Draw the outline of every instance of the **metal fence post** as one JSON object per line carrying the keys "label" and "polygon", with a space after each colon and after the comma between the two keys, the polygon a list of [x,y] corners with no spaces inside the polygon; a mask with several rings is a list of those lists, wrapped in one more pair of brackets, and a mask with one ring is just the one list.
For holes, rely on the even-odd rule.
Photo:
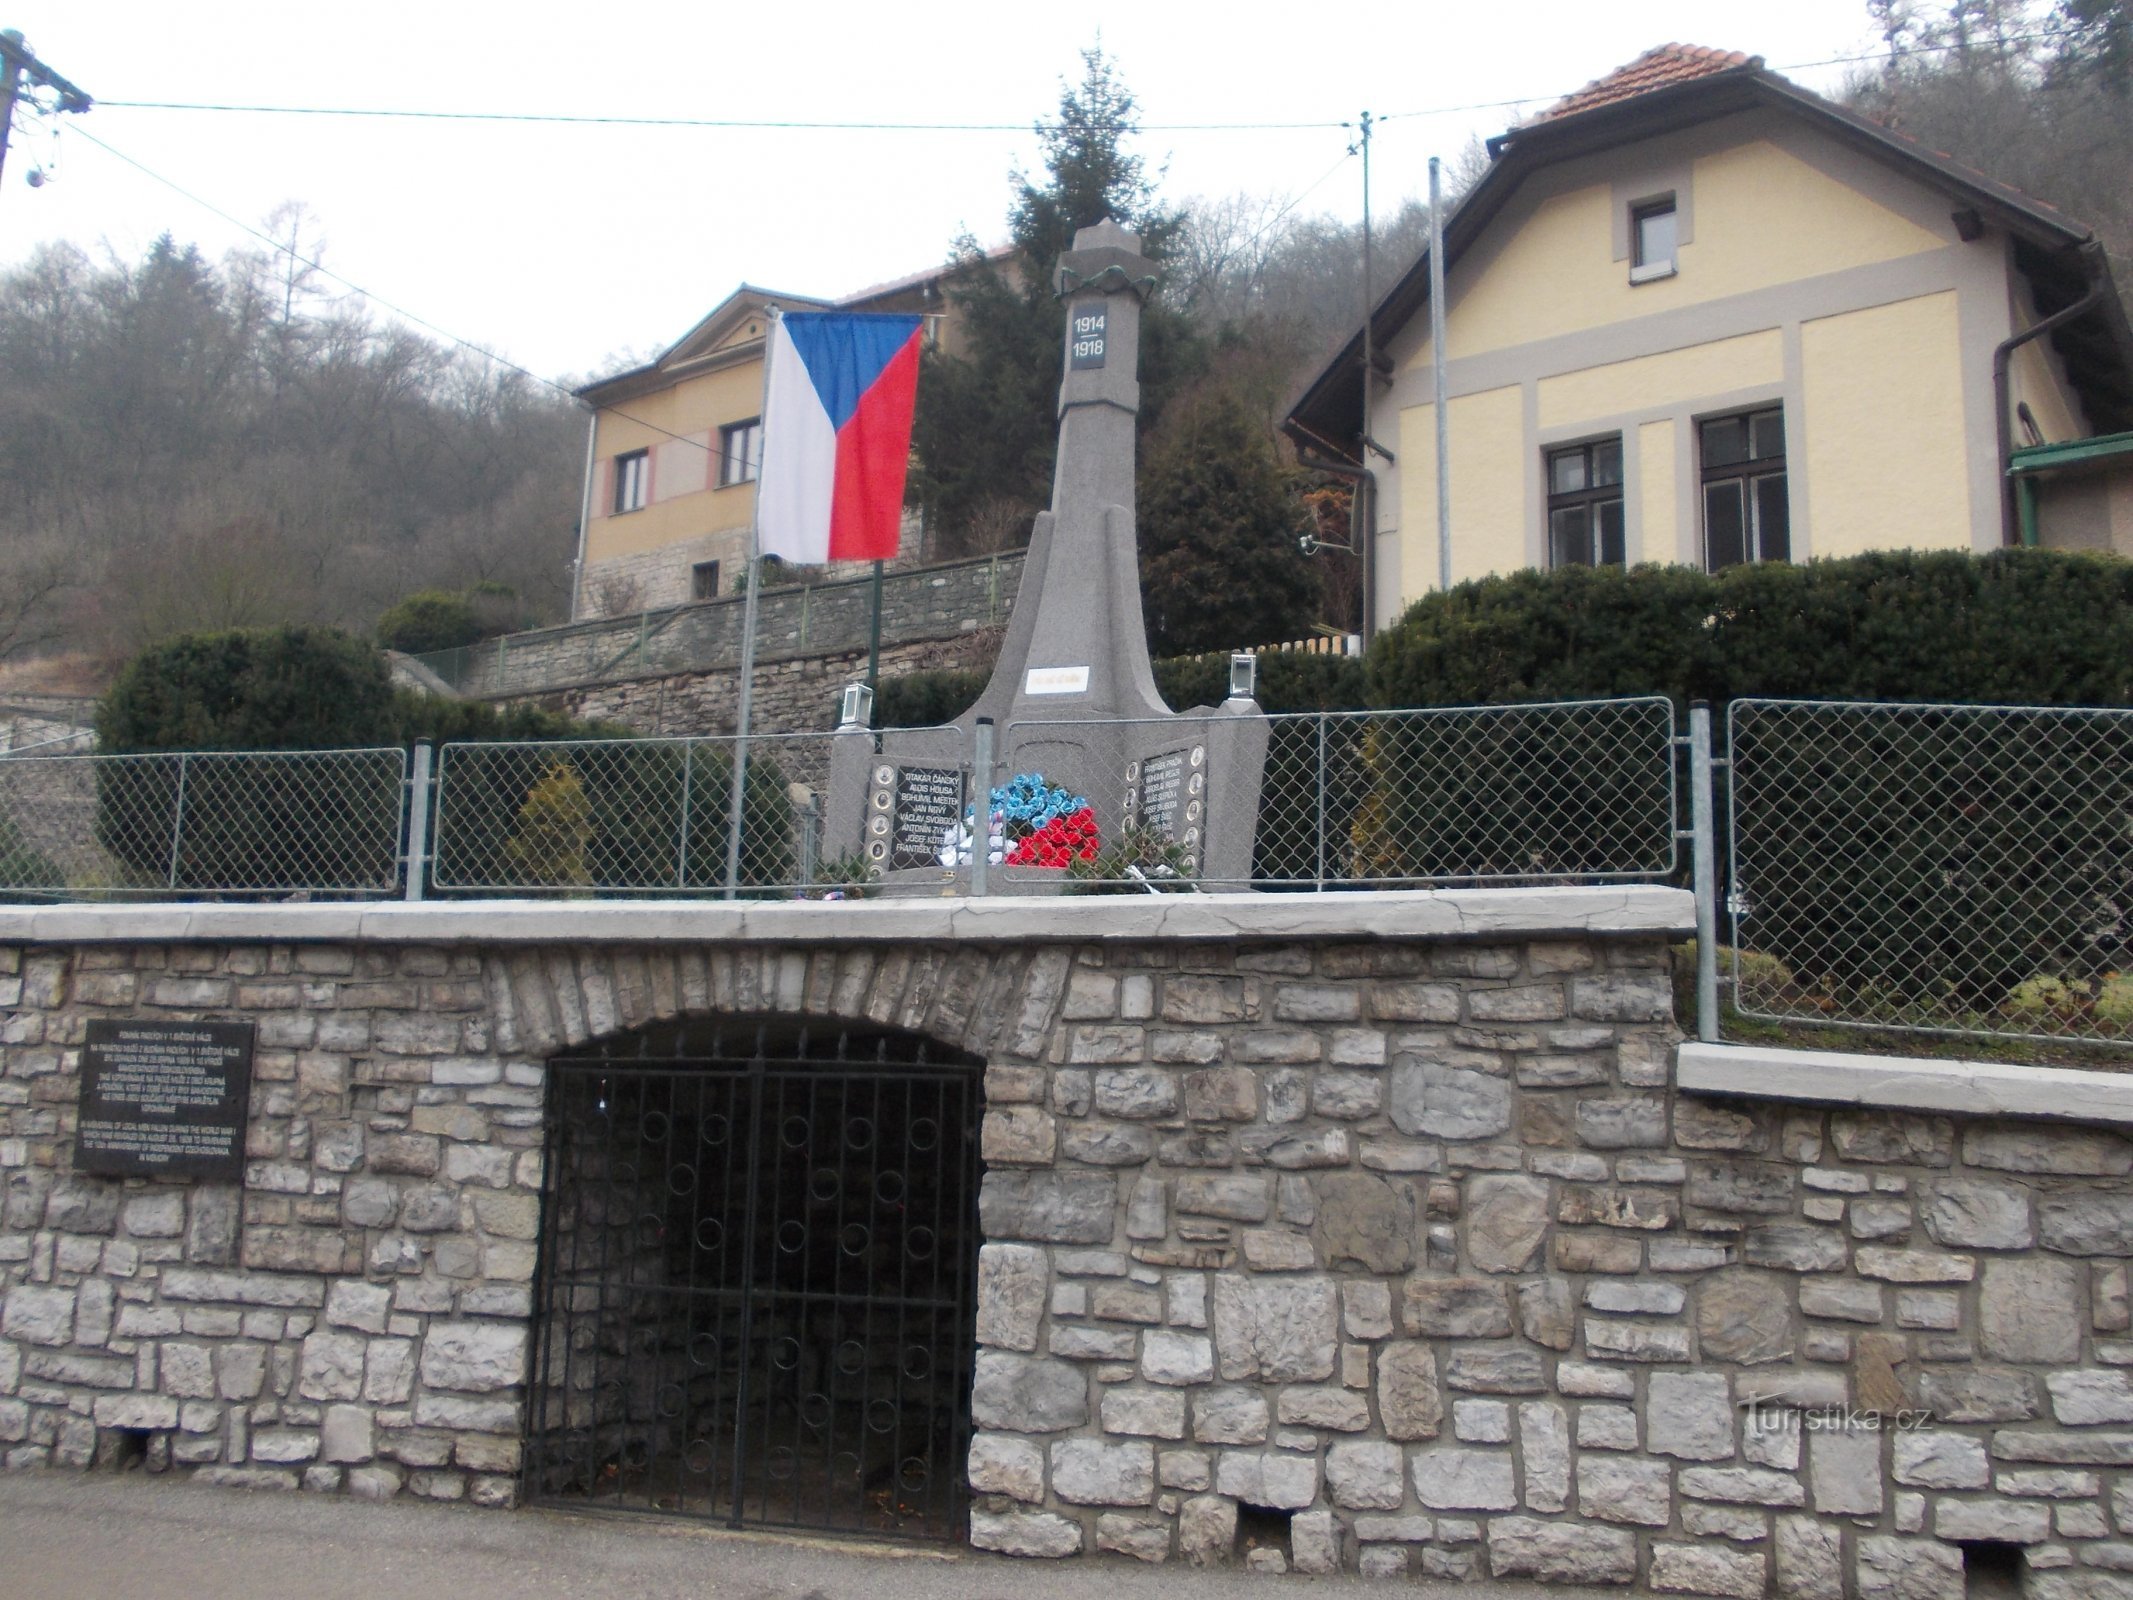
{"label": "metal fence post", "polygon": [[1327,749],[1326,745],[1327,713],[1322,711],[1317,714],[1316,831],[1314,846],[1314,872],[1316,889],[1321,892],[1325,890],[1326,856]]}
{"label": "metal fence post", "polygon": [[693,761],[694,739],[684,740],[684,763],[680,798],[679,831],[676,865],[676,888],[687,888],[687,866],[691,827],[691,806],[693,794]]}
{"label": "metal fence post", "polygon": [[409,901],[422,901],[425,895],[428,856],[433,747],[428,740],[418,740],[414,745],[409,789],[406,865],[404,898]]}
{"label": "metal fence post", "polygon": [[1712,719],[1709,704],[1699,702],[1690,707],[1690,746],[1693,871],[1697,932],[1696,1010],[1698,1039],[1706,1043],[1720,1040],[1717,977],[1717,917],[1713,788]]}
{"label": "metal fence post", "polygon": [[171,830],[167,887],[176,890],[180,861],[189,769],[189,754],[180,754],[178,789],[175,800]]}
{"label": "metal fence post", "polygon": [[975,724],[973,750],[974,781],[971,808],[971,866],[970,891],[973,896],[984,896],[988,891],[991,780],[994,758],[994,724],[992,719],[980,717]]}

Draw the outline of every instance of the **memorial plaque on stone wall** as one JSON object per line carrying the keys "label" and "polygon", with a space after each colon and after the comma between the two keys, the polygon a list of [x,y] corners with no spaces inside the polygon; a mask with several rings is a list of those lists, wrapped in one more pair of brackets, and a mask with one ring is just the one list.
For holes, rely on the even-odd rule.
{"label": "memorial plaque on stone wall", "polygon": [[254,1033],[251,1023],[109,1021],[89,1021],[83,1048],[79,1121],[74,1160],[76,1170],[110,1174],[242,1181]]}
{"label": "memorial plaque on stone wall", "polygon": [[939,865],[947,834],[961,827],[965,808],[964,773],[960,768],[901,766],[897,770],[893,805],[892,867],[900,869]]}
{"label": "memorial plaque on stone wall", "polygon": [[1132,809],[1141,827],[1163,838],[1175,841],[1180,837],[1182,819],[1187,806],[1188,768],[1197,773],[1198,764],[1190,762],[1186,751],[1178,750],[1146,758],[1142,763],[1132,800]]}

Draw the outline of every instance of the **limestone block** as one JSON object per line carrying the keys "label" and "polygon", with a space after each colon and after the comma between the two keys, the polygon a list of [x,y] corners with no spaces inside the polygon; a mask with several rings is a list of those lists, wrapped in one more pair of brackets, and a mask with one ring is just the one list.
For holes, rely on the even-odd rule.
{"label": "limestone block", "polygon": [[[1213,1345],[1205,1335],[1165,1330],[1151,1330],[1142,1339],[1141,1374],[1150,1383],[1182,1386],[1209,1382],[1215,1375]],[[1057,1348],[1056,1331],[1053,1346]]]}
{"label": "limestone block", "polygon": [[1364,1395],[1347,1387],[1330,1386],[1296,1386],[1283,1389],[1277,1399],[1277,1419],[1286,1426],[1310,1428],[1332,1432],[1360,1432],[1370,1427],[1369,1404]]}
{"label": "limestone block", "polygon": [[1749,1229],[1742,1237],[1741,1258],[1749,1264],[1799,1273],[1842,1271],[1847,1261],[1847,1248],[1843,1235],[1832,1228],[1792,1223],[1771,1223]]}
{"label": "limestone block", "polygon": [[1052,1433],[1079,1426],[1089,1420],[1088,1381],[1081,1368],[1067,1361],[1033,1357],[992,1350],[980,1350],[977,1359],[972,1401],[972,1417],[978,1427],[1026,1433]]}
{"label": "limestone block", "polygon": [[1093,1166],[1118,1167],[1141,1165],[1148,1161],[1155,1148],[1154,1135],[1147,1129],[1129,1124],[1078,1121],[1068,1123],[1059,1137],[1059,1152],[1069,1160]]}
{"label": "limestone block", "polygon": [[2040,1241],[2049,1249],[2079,1256],[2133,1256],[2133,1196],[2078,1193],[2043,1197],[2038,1204]]}
{"label": "limestone block", "polygon": [[[175,1430],[179,1425],[179,1404],[176,1398],[167,1395],[129,1393],[97,1395],[93,1402],[93,1415],[97,1427],[157,1431]],[[269,1460],[276,1458],[259,1452],[260,1435],[254,1434],[254,1454],[256,1459]],[[285,1459],[309,1459],[308,1455]]]}
{"label": "limestone block", "polygon": [[1542,1393],[1546,1387],[1546,1366],[1539,1352],[1515,1345],[1464,1345],[1453,1349],[1444,1367],[1445,1386],[1455,1389],[1495,1394],[1517,1395]]}
{"label": "limestone block", "polygon": [[1484,1072],[1440,1062],[1398,1059],[1392,1071],[1387,1107],[1395,1127],[1409,1136],[1427,1135],[1456,1141],[1492,1137],[1508,1130],[1511,1119],[1511,1086],[1506,1080]]}
{"label": "limestone block", "polygon": [[1666,1101],[1660,1096],[1639,1096],[1624,1098],[1578,1100],[1575,1117],[1580,1141],[1587,1149],[1608,1150],[1661,1147],[1667,1143]]}
{"label": "limestone block", "polygon": [[1278,1382],[1323,1380],[1333,1375],[1337,1342],[1337,1295],[1332,1281],[1320,1278],[1261,1280],[1226,1273],[1213,1279],[1213,1323],[1221,1376],[1228,1381],[1257,1377]]}
{"label": "limestone block", "polygon": [[1635,1536],[1623,1530],[1544,1521],[1523,1517],[1499,1517],[1490,1523],[1488,1545],[1490,1575],[1499,1578],[1522,1578],[1561,1584],[1632,1584],[1637,1578],[1637,1553]]}
{"label": "limestone block", "polygon": [[1402,1321],[1407,1332],[1416,1336],[1460,1338],[1502,1338],[1513,1332],[1507,1290],[1501,1282],[1487,1278],[1418,1276],[1406,1279],[1403,1290]]}
{"label": "limestone block", "polygon": [[362,1398],[374,1404],[397,1404],[406,1401],[412,1393],[415,1375],[415,1344],[413,1339],[394,1339],[371,1340],[366,1354]]}
{"label": "limestone block", "polygon": [[1023,1352],[1035,1351],[1049,1286],[1049,1266],[1044,1250],[1030,1245],[987,1243],[979,1251],[976,1318],[976,1338],[981,1345]]}
{"label": "limestone block", "polygon": [[74,1290],[18,1284],[5,1292],[4,1305],[0,1305],[0,1334],[31,1344],[50,1347],[64,1346],[72,1342],[76,1299]]}
{"label": "limestone block", "polygon": [[1688,1544],[1654,1541],[1648,1578],[1651,1590],[1727,1597],[1731,1600],[1761,1600],[1766,1582],[1766,1557],[1760,1550],[1730,1549],[1704,1544]]}
{"label": "limestone block", "polygon": [[1051,1481],[1053,1495],[1070,1503],[1101,1505],[1144,1505],[1153,1502],[1155,1487],[1154,1446],[1144,1441],[1109,1442],[1098,1439],[1070,1439],[1057,1442],[1051,1448]]}
{"label": "limestone block", "polygon": [[1199,1390],[1192,1395],[1193,1437],[1201,1443],[1252,1445],[1263,1444],[1269,1436],[1270,1410],[1266,1397],[1256,1389],[1222,1386]]}
{"label": "limestone block", "polygon": [[1271,1213],[1271,1190],[1267,1178],[1256,1174],[1193,1174],[1182,1175],[1175,1181],[1174,1207],[1181,1215],[1208,1216],[1255,1223],[1266,1221]]}
{"label": "limestone block", "polygon": [[1518,1317],[1520,1331],[1526,1339],[1552,1350],[1568,1351],[1574,1343],[1576,1318],[1570,1284],[1561,1278],[1551,1277],[1520,1284],[1518,1288]]}
{"label": "limestone block", "polygon": [[2079,1370],[2048,1373],[2044,1379],[2056,1419],[2066,1425],[2089,1425],[2133,1420],[2133,1375],[2122,1369],[2108,1370]]}
{"label": "limestone block", "polygon": [[422,1382],[429,1387],[470,1392],[489,1392],[513,1387],[523,1380],[526,1362],[527,1330],[524,1325],[467,1321],[433,1321],[425,1332],[419,1366]]}
{"label": "limestone block", "polygon": [[1892,1475],[1898,1483],[1936,1489],[1977,1489],[1986,1487],[1992,1478],[1984,1441],[1945,1429],[1907,1429],[1896,1432],[1892,1440]]}
{"label": "limestone block", "polygon": [[1167,1520],[1107,1512],[1097,1518],[1097,1547],[1102,1550],[1117,1552],[1151,1564],[1164,1562],[1170,1554],[1171,1526]]}
{"label": "limestone block", "polygon": [[[1147,1120],[1171,1116],[1178,1110],[1179,1090],[1176,1074],[1159,1068],[1117,1067],[1096,1071],[1093,1080],[1095,1107],[1101,1115],[1127,1120]],[[1118,1029],[1109,1032],[1140,1034],[1139,1029]]]}
{"label": "limestone block", "polygon": [[1795,1352],[1787,1282],[1768,1274],[1732,1270],[1708,1278],[1698,1287],[1696,1319],[1699,1341],[1704,1358],[1750,1365],[1788,1359]]}
{"label": "limestone block", "polygon": [[1341,1285],[1343,1329],[1350,1338],[1370,1340],[1387,1338],[1393,1331],[1390,1287],[1382,1283],[1371,1281],[1347,1281]]}
{"label": "limestone block", "polygon": [[1028,1503],[1041,1502],[1044,1491],[1044,1450],[1042,1444],[1016,1435],[982,1432],[974,1434],[968,1456],[969,1487],[980,1494],[1001,1494]]}
{"label": "limestone block", "polygon": [[1731,1458],[1735,1451],[1734,1422],[1728,1379],[1723,1373],[1691,1373],[1653,1372],[1648,1380],[1646,1414],[1647,1447],[1652,1453],[1692,1460],[1711,1461]]}
{"label": "limestone block", "polygon": [[1754,1504],[1781,1507],[1797,1507],[1804,1504],[1805,1492],[1796,1478],[1786,1473],[1765,1469],[1742,1467],[1697,1467],[1682,1469],[1678,1481],[1680,1492],[1687,1497],[1741,1504]]}
{"label": "limestone block", "polygon": [[1792,1210],[1795,1181],[1791,1170],[1776,1163],[1743,1159],[1691,1162],[1684,1197],[1690,1205],[1744,1215],[1784,1215]]}
{"label": "limestone block", "polygon": [[315,1332],[304,1339],[298,1378],[298,1391],[304,1398],[314,1400],[352,1400],[358,1398],[361,1390],[367,1342],[358,1335]]}
{"label": "limestone block", "polygon": [[1990,1499],[1969,1500],[1943,1497],[1935,1502],[1933,1530],[1938,1539],[1953,1542],[1987,1541],[2037,1545],[2049,1537],[2052,1528],[2049,1507],[2030,1501]]}
{"label": "limestone block", "polygon": [[1226,1564],[1234,1550],[1237,1522],[1237,1506],[1234,1500],[1212,1495],[1199,1495],[1185,1501],[1179,1511],[1178,1536],[1180,1553],[1193,1565],[1204,1567]]}
{"label": "limestone block", "polygon": [[1413,1266],[1416,1231],[1416,1199],[1412,1184],[1361,1173],[1337,1173],[1310,1180],[1317,1213],[1312,1233],[1327,1266],[1336,1267],[1353,1262],[1374,1273],[1402,1272]]}
{"label": "limestone block", "polygon": [[373,1413],[365,1407],[350,1405],[331,1405],[324,1410],[319,1433],[319,1459],[327,1463],[358,1464],[369,1461],[375,1454]]}
{"label": "limestone block", "polygon": [[1774,1538],[1776,1593],[1784,1600],[1843,1600],[1844,1590],[1840,1531],[1808,1515],[1777,1517]]}
{"label": "limestone block", "polygon": [[1178,1440],[1184,1438],[1186,1399],[1181,1390],[1123,1386],[1108,1388],[1103,1393],[1099,1409],[1102,1428],[1106,1434]]}
{"label": "limestone block", "polygon": [[1308,1574],[1330,1574],[1339,1571],[1339,1545],[1337,1527],[1333,1514],[1325,1509],[1299,1513],[1291,1519],[1290,1542],[1291,1564],[1296,1572]]}
{"label": "limestone block", "polygon": [[2028,1248],[2035,1240],[2028,1190],[2009,1184],[1943,1179],[1925,1185],[1919,1215],[1928,1236],[1937,1244],[1962,1248],[2009,1249]]}
{"label": "limestone block", "polygon": [[981,1129],[981,1152],[986,1163],[1007,1165],[1049,1166],[1055,1158],[1058,1142],[1056,1121],[1049,1113],[1030,1105],[1009,1105],[985,1112]]}
{"label": "limestone block", "polygon": [[1443,1422],[1443,1402],[1438,1380],[1435,1351],[1420,1341],[1403,1341],[1384,1345],[1377,1356],[1377,1400],[1379,1417],[1389,1439],[1413,1441],[1437,1438]]}
{"label": "limestone block", "polygon": [[981,1225],[986,1238],[1074,1244],[1107,1244],[1114,1238],[1117,1180],[1109,1173],[989,1170],[982,1179],[979,1204]]}
{"label": "limestone block", "polygon": [[1489,1273],[1515,1273],[1529,1270],[1537,1259],[1549,1224],[1548,1185],[1538,1178],[1504,1174],[1475,1178],[1467,1186],[1465,1204],[1468,1259],[1477,1270]]}
{"label": "limestone block", "polygon": [[1518,1426],[1524,1473],[1525,1504],[1528,1509],[1551,1513],[1563,1511],[1568,1503],[1570,1479],[1570,1437],[1566,1414],[1560,1405],[1545,1401],[1528,1401],[1518,1406]]}
{"label": "limestone block", "polygon": [[344,1278],[330,1285],[324,1319],[330,1324],[377,1334],[386,1333],[390,1310],[391,1292],[387,1287]]}
{"label": "limestone block", "polygon": [[996,1513],[973,1509],[970,1516],[970,1544],[975,1548],[1017,1556],[1059,1558],[1079,1553],[1083,1544],[1083,1531],[1079,1523],[1047,1511]]}
{"label": "limestone block", "polygon": [[2079,1360],[2084,1329],[2080,1268],[2074,1263],[2036,1256],[2024,1258],[1993,1258],[1986,1261],[1978,1294],[1978,1330],[1980,1347],[1985,1355],[2015,1362],[2064,1363]]}
{"label": "limestone block", "polygon": [[1884,1499],[1881,1433],[1864,1429],[1841,1428],[1817,1431],[1808,1438],[1809,1479],[1815,1510],[1827,1514],[1871,1516],[1882,1512]]}
{"label": "limestone block", "polygon": [[1414,1486],[1420,1503],[1431,1510],[1507,1511],[1517,1508],[1512,1456],[1509,1452],[1441,1446],[1415,1454],[1412,1469]]}
{"label": "limestone block", "polygon": [[1397,1444],[1359,1440],[1342,1440],[1329,1448],[1324,1471],[1329,1494],[1336,1505],[1348,1509],[1397,1510],[1405,1501],[1405,1465],[1403,1452]]}

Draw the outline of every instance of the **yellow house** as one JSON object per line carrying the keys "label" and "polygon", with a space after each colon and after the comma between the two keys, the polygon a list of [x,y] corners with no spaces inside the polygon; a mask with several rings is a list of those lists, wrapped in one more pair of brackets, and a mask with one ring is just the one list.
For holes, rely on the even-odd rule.
{"label": "yellow house", "polygon": [[760,457],[763,360],[769,309],[921,313],[937,317],[928,328],[937,339],[952,309],[942,287],[954,269],[943,267],[871,287],[836,302],[742,285],[654,361],[585,386],[575,392],[591,411],[572,620],[596,618],[714,598],[732,588],[746,555]]}
{"label": "yellow house", "polygon": [[[1565,563],[1795,561],[1893,547],[1989,550],[2023,536],[2007,471],[2011,452],[2133,428],[2133,340],[2094,236],[2051,209],[1765,71],[1759,58],[1668,44],[1490,142],[1491,165],[1446,224],[1444,302],[1451,579]],[[1359,477],[1359,519],[1375,540],[1378,624],[1439,583],[1435,384],[1425,256],[1374,307],[1366,457],[1362,330],[1312,383],[1284,424],[1307,460]],[[2080,542],[2133,549],[2125,496],[2096,496]]]}

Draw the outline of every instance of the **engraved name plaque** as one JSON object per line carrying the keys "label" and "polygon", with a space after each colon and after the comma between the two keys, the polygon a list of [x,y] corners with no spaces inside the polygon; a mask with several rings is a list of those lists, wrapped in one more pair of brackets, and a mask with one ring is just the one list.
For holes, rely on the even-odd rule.
{"label": "engraved name plaque", "polygon": [[900,869],[939,865],[945,840],[951,831],[960,829],[965,812],[964,775],[961,769],[903,766],[897,769],[893,814],[894,820],[892,867]]}
{"label": "engraved name plaque", "polygon": [[82,1057],[82,1079],[74,1163],[76,1170],[115,1175],[199,1178],[242,1181],[255,1026],[226,1022],[150,1022],[101,1020],[88,1022]]}

